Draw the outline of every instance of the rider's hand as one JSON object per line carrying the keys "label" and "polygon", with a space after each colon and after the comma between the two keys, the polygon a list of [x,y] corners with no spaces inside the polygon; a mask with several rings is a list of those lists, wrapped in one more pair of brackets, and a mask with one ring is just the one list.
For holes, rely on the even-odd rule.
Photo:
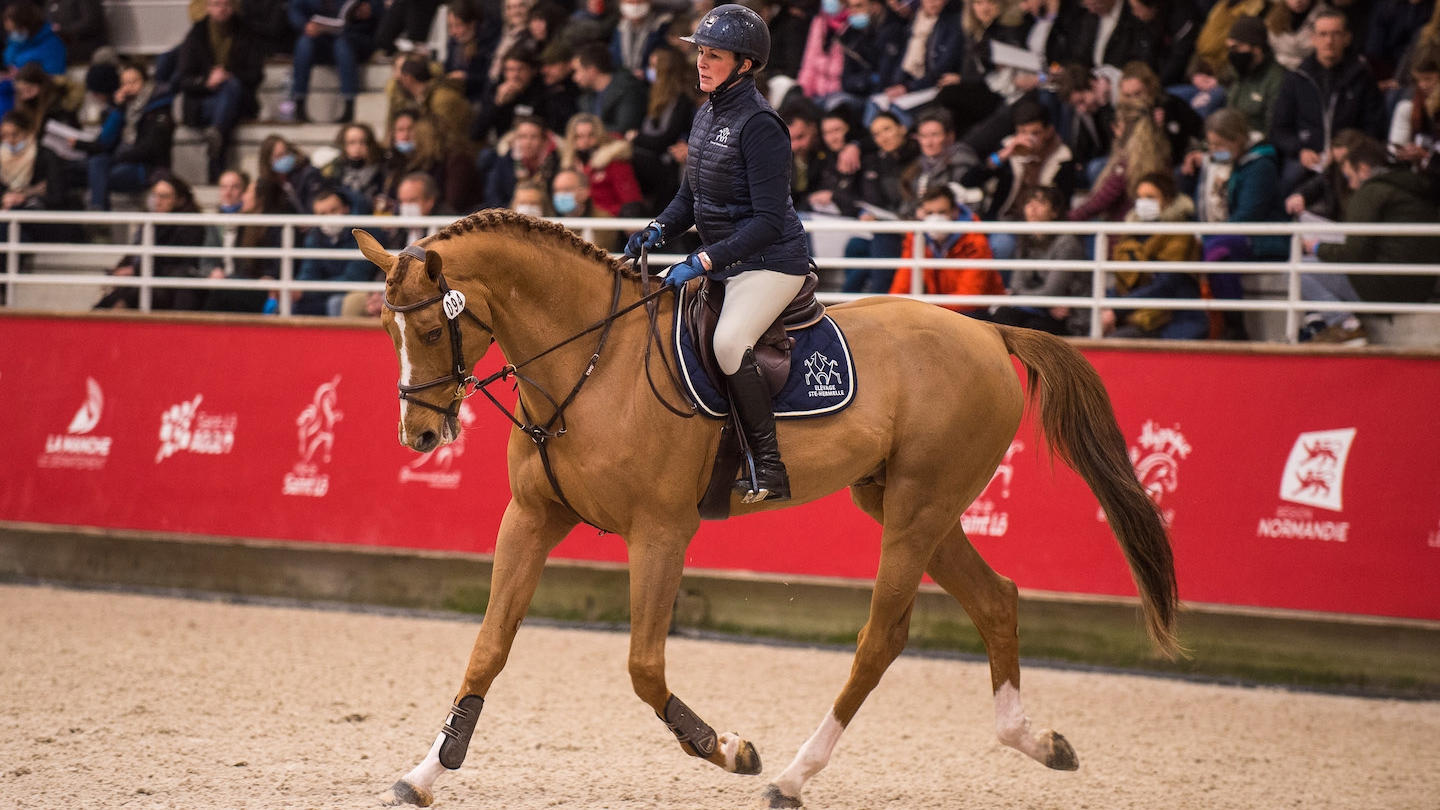
{"label": "rider's hand", "polygon": [[706,273],[698,254],[692,254],[682,262],[674,265],[670,268],[664,280],[665,285],[677,286],[683,284]]}
{"label": "rider's hand", "polygon": [[653,222],[645,228],[631,235],[628,241],[623,255],[630,259],[639,259],[642,249],[651,250],[660,247],[663,242],[663,233],[661,227]]}

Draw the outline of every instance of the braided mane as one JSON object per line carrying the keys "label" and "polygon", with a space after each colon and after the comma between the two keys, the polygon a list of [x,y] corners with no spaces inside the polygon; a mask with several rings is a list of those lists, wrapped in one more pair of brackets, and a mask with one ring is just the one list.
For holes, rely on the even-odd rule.
{"label": "braided mane", "polygon": [[606,251],[583,239],[579,235],[557,223],[509,210],[496,208],[477,212],[455,222],[436,233],[433,238],[438,241],[445,241],[475,231],[519,231],[528,236],[538,234],[555,241],[562,247],[572,249],[579,254],[602,264],[612,271],[628,278],[638,278],[638,272],[613,257]]}

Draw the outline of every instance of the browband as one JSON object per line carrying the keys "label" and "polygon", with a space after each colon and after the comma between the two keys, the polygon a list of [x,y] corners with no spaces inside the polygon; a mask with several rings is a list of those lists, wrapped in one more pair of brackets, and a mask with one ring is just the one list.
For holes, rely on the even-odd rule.
{"label": "browband", "polygon": [[425,249],[417,245],[412,244],[403,248],[399,251],[400,255],[407,255],[423,263],[426,261],[426,253]]}

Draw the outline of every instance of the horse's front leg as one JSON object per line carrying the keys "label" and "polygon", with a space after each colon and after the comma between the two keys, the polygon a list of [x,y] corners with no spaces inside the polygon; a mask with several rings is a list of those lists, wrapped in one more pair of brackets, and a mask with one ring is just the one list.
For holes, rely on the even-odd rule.
{"label": "horse's front leg", "polygon": [[445,771],[458,769],[464,761],[488,689],[505,664],[518,628],[533,598],[547,555],[577,523],[572,513],[552,503],[524,504],[512,499],[505,512],[497,540],[488,605],[460,689],[439,733],[424,760],[380,796],[386,806],[405,804],[427,807],[434,801],[433,784]]}
{"label": "horse's front leg", "polygon": [[693,531],[685,535],[671,527],[657,532],[633,533],[629,541],[631,616],[631,641],[628,664],[634,690],[675,735],[684,751],[733,773],[751,775],[760,773],[761,763],[753,745],[733,732],[717,733],[668,689],[665,672],[665,644],[682,575],[686,548]]}

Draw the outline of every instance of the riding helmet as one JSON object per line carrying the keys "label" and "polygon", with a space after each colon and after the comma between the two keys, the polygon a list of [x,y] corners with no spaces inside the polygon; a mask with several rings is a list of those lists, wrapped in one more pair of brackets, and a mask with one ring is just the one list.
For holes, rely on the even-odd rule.
{"label": "riding helmet", "polygon": [[768,61],[770,50],[770,34],[766,23],[758,13],[742,5],[730,3],[718,6],[706,14],[699,23],[694,35],[680,38],[686,42],[736,53],[738,58],[748,57],[754,61],[752,72],[760,70]]}

